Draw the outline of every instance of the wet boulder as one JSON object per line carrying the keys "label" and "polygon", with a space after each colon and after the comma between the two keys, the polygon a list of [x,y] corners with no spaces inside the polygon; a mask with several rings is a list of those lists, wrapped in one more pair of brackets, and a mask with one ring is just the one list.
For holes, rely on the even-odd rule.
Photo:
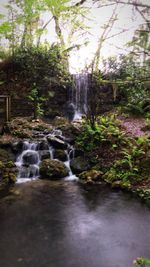
{"label": "wet boulder", "polygon": [[65,177],[69,174],[69,170],[68,169],[63,162],[60,161],[55,159],[51,160],[50,159],[46,159],[42,161],[40,165],[40,178],[43,179],[57,179]]}
{"label": "wet boulder", "polygon": [[55,151],[54,149],[54,158],[57,159],[58,159],[62,161],[66,161],[67,159],[67,155],[65,151],[60,149],[56,149]]}
{"label": "wet boulder", "polygon": [[41,150],[40,152],[39,150],[40,159],[42,160],[46,159],[50,159],[51,155],[50,157],[50,151],[48,150]]}
{"label": "wet boulder", "polygon": [[68,118],[69,122],[73,121],[75,115],[75,111],[76,109],[74,104],[72,103],[67,103],[66,108],[66,117]]}
{"label": "wet boulder", "polygon": [[15,142],[11,144],[11,148],[14,153],[17,154],[21,152],[23,148],[23,141],[18,141],[20,142]]}
{"label": "wet boulder", "polygon": [[66,142],[58,138],[59,137],[51,136],[49,135],[47,138],[47,139],[51,146],[52,146],[57,149],[67,149],[67,145],[68,146]]}
{"label": "wet boulder", "polygon": [[44,140],[40,142],[37,147],[38,150],[49,150],[49,146],[47,141],[45,140]]}
{"label": "wet boulder", "polygon": [[39,157],[37,152],[35,151],[29,151],[25,153],[23,157],[23,163],[28,165],[29,164],[37,164],[39,160]]}
{"label": "wet boulder", "polygon": [[86,171],[90,169],[90,166],[88,162],[85,158],[81,157],[77,157],[77,158],[72,159],[70,163],[70,166],[72,170],[75,174],[79,174],[83,172],[84,171]]}
{"label": "wet boulder", "polygon": [[69,142],[70,144],[74,144],[75,141],[78,135],[79,136],[81,133],[82,129],[82,125],[79,123],[80,124],[70,123],[72,124],[64,125],[58,128],[62,131],[63,135],[67,138],[66,139],[70,140]]}

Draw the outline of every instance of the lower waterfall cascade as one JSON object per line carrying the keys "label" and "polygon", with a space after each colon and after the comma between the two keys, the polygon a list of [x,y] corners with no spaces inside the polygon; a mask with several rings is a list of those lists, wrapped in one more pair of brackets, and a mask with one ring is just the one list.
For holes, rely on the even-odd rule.
{"label": "lower waterfall cascade", "polygon": [[[54,130],[53,132],[45,136],[42,140],[38,141],[24,141],[22,146],[22,150],[20,154],[18,156],[15,163],[18,170],[17,181],[17,183],[21,183],[37,179],[40,175],[39,174],[39,166],[42,160],[42,157],[43,153],[49,154],[49,159],[57,159],[57,157],[54,157],[55,148],[51,145],[48,143],[47,138],[50,137],[55,137],[59,138],[65,142],[67,147],[64,151],[66,155],[66,160],[64,163],[68,169],[69,173],[68,177],[63,178],[68,181],[71,180],[78,180],[78,177],[72,173],[72,171],[70,167],[70,162],[74,157],[74,147],[68,143],[60,130]],[[41,146],[42,142],[44,142],[45,146],[41,151]]]}

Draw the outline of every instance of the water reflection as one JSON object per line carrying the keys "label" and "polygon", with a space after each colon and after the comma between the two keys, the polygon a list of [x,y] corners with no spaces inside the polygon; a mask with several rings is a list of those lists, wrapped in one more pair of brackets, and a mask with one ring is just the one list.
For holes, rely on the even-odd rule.
{"label": "water reflection", "polygon": [[150,257],[150,230],[149,226],[150,220],[150,214],[148,208],[140,203],[135,199],[120,192],[112,192],[107,188],[91,187],[75,183],[61,182],[36,181],[28,184],[17,185],[14,189],[13,194],[0,200],[0,223],[1,221],[0,234],[1,239],[0,246],[0,266],[11,267],[36,267],[85,267],[131,267],[133,259],[139,256]]}

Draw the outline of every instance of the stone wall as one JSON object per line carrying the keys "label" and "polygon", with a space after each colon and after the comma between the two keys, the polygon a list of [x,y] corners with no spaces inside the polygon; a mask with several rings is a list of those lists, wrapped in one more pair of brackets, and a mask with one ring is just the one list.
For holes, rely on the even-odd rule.
{"label": "stone wall", "polygon": [[[28,76],[26,77],[22,76],[21,71],[18,65],[12,63],[12,59],[8,59],[3,62],[0,62],[0,79],[5,82],[0,84],[0,95],[7,95],[11,96],[11,113],[12,117],[21,116],[32,116],[33,112],[33,106],[31,102],[28,97],[31,91],[31,82]],[[44,79],[39,82],[40,89],[40,95],[46,99],[43,103],[44,114],[48,117],[53,117],[56,115],[62,115],[64,111],[65,104],[67,101],[67,94],[68,88],[61,87],[57,83],[57,78],[53,80],[55,80],[49,83],[44,83]],[[40,81],[40,76],[39,79]]]}
{"label": "stone wall", "polygon": [[[46,99],[43,103],[44,115],[50,118],[52,118],[56,116],[60,116],[64,114],[65,110],[65,105],[67,101],[68,96],[67,95],[67,89],[61,88],[55,88],[50,90],[53,92],[53,96],[49,97],[47,97],[47,91],[46,94]],[[29,101],[28,97],[25,97],[23,93],[21,97],[20,93],[17,97],[17,92],[15,92],[15,96],[12,95],[11,98],[11,117],[25,117],[32,116],[33,114],[33,106],[31,102]],[[5,91],[6,93],[4,94],[8,94],[8,90],[5,90],[0,87],[0,94]],[[5,114],[0,114],[2,115],[0,119],[0,121],[2,121],[4,116],[3,115]]]}

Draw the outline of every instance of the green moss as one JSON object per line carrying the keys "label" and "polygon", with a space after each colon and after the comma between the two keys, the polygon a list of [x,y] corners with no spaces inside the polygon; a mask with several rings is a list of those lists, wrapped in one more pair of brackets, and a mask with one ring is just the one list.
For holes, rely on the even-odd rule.
{"label": "green moss", "polygon": [[43,160],[40,166],[40,172],[41,178],[45,179],[48,178],[48,179],[53,178],[51,179],[56,178],[54,179],[66,177],[68,174],[68,170],[64,163],[58,160],[54,160],[46,159],[44,160]]}
{"label": "green moss", "polygon": [[91,170],[89,171],[85,171],[80,174],[79,173],[79,178],[84,181],[87,182],[96,182],[101,180],[103,173],[103,172],[95,170]]}
{"label": "green moss", "polygon": [[10,168],[16,167],[15,166],[15,165],[13,161],[8,161],[7,163],[6,161],[5,167]]}
{"label": "green moss", "polygon": [[0,148],[0,161],[5,162],[14,160],[15,157],[14,157],[13,153],[12,153],[8,150]]}
{"label": "green moss", "polygon": [[31,138],[31,134],[26,130],[20,129],[16,130],[13,132],[13,136],[14,135],[20,138]]}

